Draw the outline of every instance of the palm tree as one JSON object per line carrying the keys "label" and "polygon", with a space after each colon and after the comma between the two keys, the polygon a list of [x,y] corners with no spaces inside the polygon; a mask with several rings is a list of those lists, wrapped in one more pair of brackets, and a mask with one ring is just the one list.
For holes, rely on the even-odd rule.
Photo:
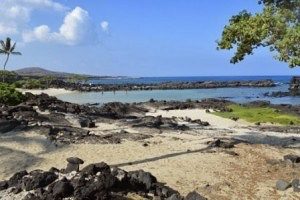
{"label": "palm tree", "polygon": [[[11,38],[7,37],[5,43],[2,39],[0,42],[1,45],[0,50],[0,54],[2,54],[6,55],[6,59],[4,65],[4,71],[5,71],[7,63],[9,59],[10,55],[23,55],[19,52],[16,52],[14,51],[16,47],[16,43],[15,42],[12,46],[11,43]],[[5,80],[5,72],[3,75],[3,83]]]}

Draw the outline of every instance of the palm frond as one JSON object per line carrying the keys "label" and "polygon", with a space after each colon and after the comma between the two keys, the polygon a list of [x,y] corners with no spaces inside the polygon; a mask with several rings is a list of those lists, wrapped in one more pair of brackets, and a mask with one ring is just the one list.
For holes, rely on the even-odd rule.
{"label": "palm frond", "polygon": [[7,37],[6,40],[5,45],[5,49],[8,53],[10,51],[11,47],[11,38]]}
{"label": "palm frond", "polygon": [[23,55],[19,52],[11,52],[12,55]]}
{"label": "palm frond", "polygon": [[6,54],[6,52],[0,49],[0,54]]}
{"label": "palm frond", "polygon": [[16,46],[16,43],[14,43],[12,47],[11,47],[9,51],[12,53],[14,50]]}
{"label": "palm frond", "polygon": [[2,47],[2,50],[5,50],[6,48],[5,42],[2,40],[1,39],[0,43]]}

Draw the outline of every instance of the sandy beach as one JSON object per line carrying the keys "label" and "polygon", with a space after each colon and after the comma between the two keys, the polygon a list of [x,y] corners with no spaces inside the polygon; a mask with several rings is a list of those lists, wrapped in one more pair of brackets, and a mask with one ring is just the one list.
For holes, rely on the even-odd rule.
{"label": "sandy beach", "polygon": [[[62,168],[66,167],[66,157],[77,156],[85,161],[84,165],[104,161],[111,165],[116,165],[126,170],[133,170],[142,169],[150,172],[162,182],[164,182],[184,195],[191,191],[195,190],[209,199],[300,199],[300,194],[292,192],[292,188],[282,192],[275,189],[277,179],[285,179],[289,181],[299,176],[299,168],[291,164],[277,164],[271,161],[282,159],[284,155],[292,153],[300,154],[299,148],[292,148],[299,143],[291,143],[291,138],[300,141],[299,135],[268,132],[257,132],[250,123],[225,119],[206,112],[202,109],[178,110],[165,111],[153,109],[145,115],[169,117],[189,117],[193,119],[200,119],[209,122],[211,126],[199,129],[192,129],[187,131],[169,130],[159,131],[155,129],[141,128],[133,128],[123,123],[101,122],[96,122],[96,128],[89,129],[93,134],[104,135],[125,130],[133,134],[140,134],[151,135],[151,138],[138,141],[123,140],[121,144],[82,144],[56,145],[49,141],[45,135],[32,131],[16,131],[0,135],[0,160],[2,164],[0,171],[0,179],[7,179],[15,172],[25,169],[29,171],[36,169],[48,170],[52,167]],[[220,149],[206,150],[208,142],[217,138],[233,138],[245,141],[238,144],[233,148],[228,150]],[[75,126],[79,126],[74,119],[70,116],[65,118]],[[142,145],[147,142],[147,146]]]}
{"label": "sandy beach", "polygon": [[73,92],[74,91],[64,89],[62,88],[56,88],[40,89],[20,89],[18,88],[17,90],[23,93],[29,92],[33,94],[39,94],[43,93],[47,94],[51,96],[55,96],[63,94],[68,94]]}

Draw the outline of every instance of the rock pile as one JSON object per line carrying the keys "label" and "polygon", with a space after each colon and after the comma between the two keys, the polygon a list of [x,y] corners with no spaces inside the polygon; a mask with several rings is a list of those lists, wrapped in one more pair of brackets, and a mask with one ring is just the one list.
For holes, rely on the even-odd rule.
{"label": "rock pile", "polygon": [[92,84],[70,83],[60,80],[56,80],[51,83],[50,87],[60,88],[64,88],[70,90],[76,90],[85,92],[96,91],[120,91],[143,90],[160,90],[183,89],[197,89],[218,88],[225,88],[248,87],[275,87],[275,83],[271,80],[249,81],[208,81],[186,82],[169,82],[149,84]]}
{"label": "rock pile", "polygon": [[182,130],[182,131],[187,130],[190,128],[184,124],[177,124],[179,123],[175,120],[171,118],[165,118],[161,116],[155,116],[157,117],[151,116],[144,116],[146,117],[139,118],[135,120],[130,121],[130,125],[131,123],[133,127],[145,127],[150,128],[165,129]]}
{"label": "rock pile", "polygon": [[295,96],[299,96],[300,94],[300,77],[293,77],[290,84],[290,88],[289,89],[291,94]]}
{"label": "rock pile", "polygon": [[50,96],[46,94],[37,95],[33,95],[30,93],[26,93],[27,100],[24,104],[32,106],[36,106],[42,111],[48,110],[51,112],[58,112],[75,114],[79,114],[85,116],[93,116],[113,118],[114,119],[125,118],[131,113],[137,112],[142,113],[147,112],[147,110],[143,108],[135,106],[136,105],[126,103],[125,104],[118,102],[107,103],[100,107],[91,106],[74,104],[73,103],[65,102],[60,100],[55,97]]}
{"label": "rock pile", "polygon": [[67,158],[68,164],[66,169],[59,170],[55,168],[51,168],[49,171],[35,170],[28,173],[27,171],[21,171],[13,175],[9,180],[1,181],[0,184],[0,190],[10,193],[16,194],[23,193],[23,200],[60,200],[67,198],[78,200],[84,199],[88,200],[129,199],[127,196],[128,193],[134,193],[146,199],[187,200],[203,200],[207,199],[196,192],[191,192],[184,198],[175,190],[157,181],[157,178],[150,173],[142,170],[132,171],[128,172],[116,167],[112,167],[103,162],[88,165],[79,171],[79,165],[84,163],[81,159],[75,157]]}

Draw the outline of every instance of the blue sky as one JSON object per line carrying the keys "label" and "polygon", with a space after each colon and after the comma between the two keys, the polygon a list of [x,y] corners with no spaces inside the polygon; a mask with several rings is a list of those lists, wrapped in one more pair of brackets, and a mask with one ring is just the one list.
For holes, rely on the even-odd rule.
{"label": "blue sky", "polygon": [[[246,58],[242,63],[234,65],[228,63],[233,52],[221,51],[216,51],[216,41],[220,36],[223,28],[231,16],[244,9],[254,12],[262,10],[255,0],[136,0],[4,0],[0,1],[0,38],[11,37],[18,42],[18,50],[22,52],[22,56],[12,58],[8,64],[8,69],[16,69],[24,67],[42,67],[53,70],[99,75],[155,76],[203,76],[226,75],[287,75],[300,74],[300,69],[291,69],[285,64],[273,59],[272,54],[266,49],[258,49],[254,55]],[[4,58],[0,56],[0,62],[4,62]]]}

